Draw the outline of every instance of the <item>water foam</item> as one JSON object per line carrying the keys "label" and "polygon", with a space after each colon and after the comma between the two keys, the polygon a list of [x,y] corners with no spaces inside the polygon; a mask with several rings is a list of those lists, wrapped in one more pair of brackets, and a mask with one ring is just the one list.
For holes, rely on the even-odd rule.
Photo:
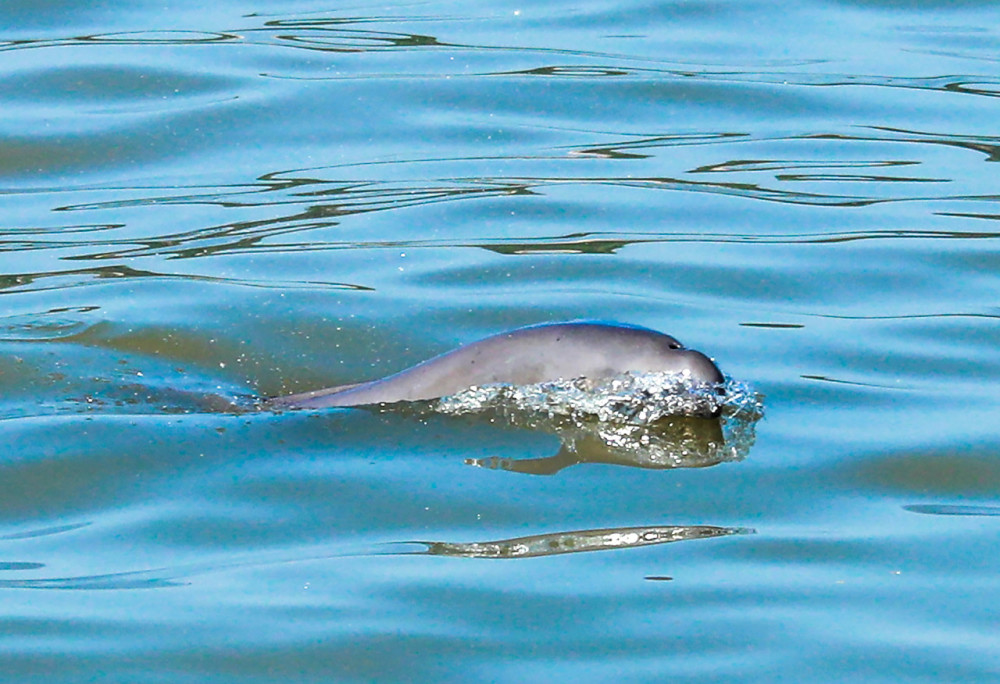
{"label": "water foam", "polygon": [[585,420],[594,419],[602,423],[648,425],[667,417],[686,416],[708,417],[724,413],[762,414],[762,400],[746,384],[731,380],[721,384],[706,383],[693,380],[689,373],[671,373],[661,372],[639,373],[628,372],[610,378],[595,380],[585,378],[552,381],[527,385],[490,385],[473,387],[438,401],[434,409],[444,414],[457,415],[507,409],[556,417]]}

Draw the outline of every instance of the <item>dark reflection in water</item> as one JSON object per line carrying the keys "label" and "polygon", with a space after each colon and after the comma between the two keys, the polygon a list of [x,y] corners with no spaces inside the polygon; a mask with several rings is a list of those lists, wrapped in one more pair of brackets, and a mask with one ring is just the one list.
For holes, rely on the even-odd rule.
{"label": "dark reflection in water", "polygon": [[903,505],[904,509],[912,512],[931,515],[952,516],[1000,516],[1000,507],[996,506],[974,505],[925,504]]}
{"label": "dark reflection in water", "polygon": [[963,212],[938,212],[938,215],[962,218],[970,218],[992,220],[1000,220],[1000,213],[996,214],[975,213]]}
{"label": "dark reflection in water", "polygon": [[[288,281],[210,276],[195,274],[177,274],[138,269],[123,265],[108,266],[29,273],[0,274],[0,291],[27,291],[64,290],[68,288],[88,285],[111,279],[153,279],[201,282],[274,289],[335,289],[371,291],[368,286],[332,281],[302,280]],[[14,317],[0,318],[0,339],[7,339],[3,334],[7,321]],[[98,307],[77,307],[75,311],[82,312],[94,310]],[[70,309],[49,310],[46,314]]]}
{"label": "dark reflection in water", "polygon": [[528,536],[502,540],[464,543],[418,541],[427,547],[423,554],[440,556],[495,559],[531,558],[573,553],[624,549],[689,540],[753,533],[750,529],[697,525],[693,526],[661,526],[614,528],[570,531]]}
{"label": "dark reflection in water", "polygon": [[[740,534],[754,534],[754,530],[747,528],[733,528],[703,525],[684,526],[649,526],[584,530],[537,535],[495,541],[460,543],[416,541],[395,543],[426,545],[426,551],[404,552],[370,549],[363,551],[337,554],[271,557],[217,564],[206,563],[164,568],[73,576],[0,579],[0,588],[64,590],[124,590],[168,588],[187,585],[192,577],[239,568],[259,568],[290,563],[309,562],[357,556],[402,556],[425,555],[477,558],[527,558],[593,551],[614,550]],[[26,562],[0,562],[0,571],[36,571],[46,567],[44,563]]]}
{"label": "dark reflection in water", "polygon": [[[302,172],[278,172],[261,178],[258,185],[215,188],[203,193],[161,194],[168,189],[145,189],[147,196],[133,199],[61,206],[57,210],[90,212],[166,204],[215,205],[227,208],[290,208],[276,217],[219,224],[173,233],[142,237],[109,235],[98,240],[95,234],[63,235],[61,229],[50,229],[62,239],[28,233],[0,241],[0,252],[84,248],[63,258],[69,260],[98,260],[158,256],[181,259],[243,253],[414,248],[476,247],[504,254],[525,254],[548,252],[611,254],[630,244],[678,242],[724,243],[751,242],[774,244],[831,243],[873,239],[926,238],[996,238],[1000,232],[958,231],[922,229],[880,229],[833,232],[761,234],[693,232],[572,233],[552,236],[505,239],[472,236],[420,239],[342,240],[318,232],[338,226],[345,216],[460,200],[545,193],[546,188],[559,185],[592,186],[599,185],[732,195],[771,202],[848,207],[900,201],[978,200],[995,202],[995,198],[960,196],[915,196],[888,198],[811,193],[767,187],[752,183],[703,182],[678,178],[594,177],[461,179],[424,182],[343,181],[306,177],[287,177]],[[881,177],[882,184],[892,180],[906,185],[911,179]],[[837,180],[872,180],[868,177],[842,177]],[[938,212],[964,216],[970,212]]]}
{"label": "dark reflection in water", "polygon": [[[651,426],[597,424],[566,426],[551,425],[548,430],[560,437],[561,447],[557,454],[544,458],[520,459],[494,456],[467,460],[467,465],[535,475],[551,475],[571,466],[581,464],[604,464],[653,469],[700,468],[745,458],[753,437],[740,436],[750,443],[735,444],[735,437],[727,441],[723,432],[722,418],[675,417],[662,420]],[[536,429],[545,429],[537,420],[532,426]],[[743,428],[751,432],[753,423]]]}
{"label": "dark reflection in water", "polygon": [[838,384],[862,387],[869,387],[895,391],[906,391],[911,389],[911,388],[894,384],[882,384],[841,379],[819,375],[804,375],[799,376],[803,379]]}
{"label": "dark reflection in water", "polygon": [[[216,225],[154,237],[96,240],[90,239],[82,243],[67,241],[55,244],[50,240],[19,239],[0,243],[0,251],[17,251],[84,245],[89,249],[103,247],[99,251],[65,257],[69,259],[117,259],[158,255],[180,258],[204,257],[224,253],[310,251],[321,249],[363,249],[421,245],[448,246],[448,241],[314,241],[286,241],[288,235],[336,227],[345,216],[389,209],[398,209],[461,199],[532,194],[525,183],[484,179],[457,181],[407,183],[326,180],[310,177],[287,177],[300,172],[279,172],[261,177],[257,184],[215,188],[207,192],[149,196],[137,199],[58,207],[59,211],[115,210],[128,207],[171,204],[194,205],[215,205],[227,208],[268,207],[289,206],[291,210],[277,217]],[[253,196],[262,194],[267,196],[259,200]]]}
{"label": "dark reflection in water", "polygon": [[[0,580],[0,588],[37,589],[72,590],[119,590],[150,589],[183,586],[185,582],[151,576],[146,572],[124,572],[83,576],[47,578],[33,578]],[[34,564],[38,568],[44,567],[44,564]]]}
{"label": "dark reflection in water", "polygon": [[0,571],[6,570],[10,571],[25,570],[33,570],[45,567],[44,563],[30,562],[4,562],[0,561]]}
{"label": "dark reflection in water", "polygon": [[[1000,237],[1000,232],[955,231],[898,229],[894,230],[870,230],[797,234],[793,233],[758,235],[702,232],[698,233],[668,232],[654,234],[632,231],[625,233],[629,238],[616,237],[605,234],[577,233],[519,241],[505,240],[494,244],[486,243],[471,245],[497,253],[508,255],[520,255],[554,253],[569,254],[613,254],[630,245],[655,243],[688,242],[778,244],[810,244],[843,243],[857,241],[907,239],[989,239]],[[420,244],[403,244],[407,247],[427,246]]]}
{"label": "dark reflection in water", "polygon": [[629,71],[598,66],[547,66],[527,70],[495,73],[490,75],[503,76],[529,75],[536,76],[583,77],[624,76],[629,75]]}
{"label": "dark reflection in water", "polygon": [[[949,206],[940,216],[994,218],[997,196],[927,191],[946,188],[952,179],[914,174],[871,173],[872,169],[920,168],[920,146],[939,145],[985,154],[988,162],[1000,159],[1000,137],[961,136],[895,129],[867,129],[878,135],[816,134],[790,138],[754,139],[744,133],[722,132],[683,136],[650,136],[557,149],[550,154],[516,158],[519,167],[569,158],[626,159],[664,154],[669,147],[695,145],[725,145],[716,154],[733,154],[732,145],[767,142],[770,147],[812,141],[819,147],[831,140],[841,157],[847,144],[891,143],[917,146],[912,158],[853,159],[733,158],[702,165],[680,175],[644,177],[626,173],[621,175],[485,176],[479,170],[486,158],[420,159],[271,172],[249,182],[215,186],[111,187],[48,191],[56,201],[68,192],[78,195],[115,193],[117,199],[59,205],[54,212],[96,214],[61,227],[16,229],[0,237],[0,252],[74,250],[61,258],[68,260],[96,260],[159,256],[180,259],[242,253],[413,248],[475,247],[504,254],[563,253],[613,254],[626,245],[667,242],[757,242],[771,244],[832,243],[860,240],[914,238],[921,239],[997,238],[1000,232],[911,228],[792,233],[644,232],[574,232],[554,235],[496,236],[491,232],[423,238],[342,239],[335,230],[347,216],[465,200],[549,194],[554,188],[631,188],[725,195],[782,204],[851,208],[891,202],[960,202],[985,204],[988,210],[957,211]],[[192,229],[153,235],[135,235],[138,225],[102,222],[97,214],[111,212],[119,219],[123,210],[168,205],[203,206],[242,211],[251,210],[262,218],[206,224]],[[343,179],[344,169],[375,168],[387,164],[396,170],[419,169],[419,180]],[[447,167],[447,175],[434,179],[434,171]],[[456,175],[456,169],[468,167],[467,177]],[[831,192],[847,183],[851,192]],[[493,161],[516,161],[499,155]]]}
{"label": "dark reflection in water", "polygon": [[[856,138],[862,140],[868,140],[877,142],[897,140],[912,143],[948,146],[980,153],[987,157],[984,161],[991,162],[1000,161],[1000,137],[994,136],[974,136],[938,133],[879,126],[871,129],[889,134],[887,137]],[[847,139],[856,139],[852,137]]]}
{"label": "dark reflection in water", "polygon": [[[0,51],[7,50],[95,45],[179,46],[226,43],[277,47],[336,53],[354,53],[435,48],[458,48],[480,50],[499,49],[488,46],[464,45],[445,43],[430,35],[349,27],[362,24],[405,20],[409,23],[422,20],[416,17],[350,17],[295,19],[275,19],[237,29],[214,32],[175,30],[153,31],[134,31],[96,34],[53,39],[31,39],[0,42]],[[559,50],[540,50],[536,48],[531,51],[566,52]],[[580,53],[598,56],[602,53]]]}
{"label": "dark reflection in water", "polygon": [[31,39],[4,41],[0,42],[0,51],[92,45],[176,45],[176,46],[238,41],[240,37],[234,34],[214,33],[199,31],[170,30],[168,31],[141,31],[99,34],[76,36],[59,39]]}
{"label": "dark reflection in water", "polygon": [[591,146],[576,146],[568,148],[571,155],[596,158],[625,160],[632,159],[644,159],[654,157],[656,149],[661,148],[729,142],[752,139],[748,133],[725,132],[700,132],[698,133],[648,136]]}
{"label": "dark reflection in water", "polygon": [[[447,20],[431,16],[342,16],[269,18],[258,15],[247,15],[248,25],[211,31],[170,30],[131,31],[70,36],[59,38],[13,40],[0,42],[0,51],[79,46],[135,46],[244,45],[336,54],[426,51],[469,54],[502,53],[512,58],[519,54],[527,54],[599,59],[600,63],[551,64],[528,69],[481,72],[473,76],[497,75],[512,78],[625,78],[655,81],[690,81],[826,87],[850,86],[933,91],[987,97],[1000,97],[1000,81],[992,74],[957,74],[916,76],[840,73],[824,73],[814,68],[820,61],[801,57],[766,70],[741,68],[700,67],[668,60],[590,50],[510,44],[474,44],[448,40],[424,32],[378,30],[365,26],[370,24],[415,23],[442,24]],[[437,73],[469,74],[456,71],[455,64],[442,63]],[[374,74],[349,72],[345,76],[371,78]],[[346,74],[338,73],[326,78],[343,78]],[[455,29],[442,26],[441,31]]]}
{"label": "dark reflection in water", "polygon": [[15,540],[28,539],[48,536],[72,531],[89,526],[92,523],[84,522],[39,528],[17,533],[13,533],[0,536],[0,540]]}

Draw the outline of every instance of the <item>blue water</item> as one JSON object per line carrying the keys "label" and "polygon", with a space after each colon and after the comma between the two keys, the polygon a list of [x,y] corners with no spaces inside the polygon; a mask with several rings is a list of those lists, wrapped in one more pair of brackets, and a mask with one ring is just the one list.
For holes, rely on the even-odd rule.
{"label": "blue water", "polygon": [[[0,7],[0,434],[0,460],[0,680],[15,682],[529,681],[984,682],[1000,678],[995,606],[1000,592],[1000,325],[1000,205],[995,164],[1000,158],[1000,8],[989,2],[608,2],[351,4],[283,3],[37,3],[15,0]],[[377,378],[454,347],[519,325],[579,318],[614,320],[661,330],[706,353],[761,401],[764,415],[713,425],[683,420],[650,434],[532,419],[403,410],[254,411],[252,399]],[[739,443],[719,458],[703,446]]]}

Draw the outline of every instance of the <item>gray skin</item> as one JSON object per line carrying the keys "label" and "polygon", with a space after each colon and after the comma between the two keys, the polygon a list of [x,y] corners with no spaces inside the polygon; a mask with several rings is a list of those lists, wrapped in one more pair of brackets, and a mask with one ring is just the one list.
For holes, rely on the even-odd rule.
{"label": "gray skin", "polygon": [[311,409],[333,407],[348,407],[434,399],[455,394],[470,387],[497,384],[525,385],[554,380],[579,378],[598,379],[612,377],[627,372],[689,372],[693,380],[708,383],[723,383],[725,378],[710,358],[698,351],[687,349],[672,336],[641,327],[601,322],[571,322],[530,326],[495,335],[448,352],[382,379],[274,398],[268,403],[271,408]]}

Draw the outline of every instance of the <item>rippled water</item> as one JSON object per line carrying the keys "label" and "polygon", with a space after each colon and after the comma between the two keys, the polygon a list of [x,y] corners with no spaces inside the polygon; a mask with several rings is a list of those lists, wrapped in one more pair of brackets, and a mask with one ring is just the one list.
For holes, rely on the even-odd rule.
{"label": "rippled water", "polygon": [[[1000,190],[1000,10],[990,2],[413,3],[396,5],[32,3],[14,0],[0,7],[0,405],[0,627],[0,679],[12,681],[513,681],[545,679],[652,681],[990,681],[1000,676],[996,631],[1000,526],[1000,301]],[[415,410],[235,411],[261,397],[367,380],[516,325],[583,318],[614,319],[665,331],[707,354],[764,409],[735,421],[673,417],[653,428],[494,410],[455,415]]]}

